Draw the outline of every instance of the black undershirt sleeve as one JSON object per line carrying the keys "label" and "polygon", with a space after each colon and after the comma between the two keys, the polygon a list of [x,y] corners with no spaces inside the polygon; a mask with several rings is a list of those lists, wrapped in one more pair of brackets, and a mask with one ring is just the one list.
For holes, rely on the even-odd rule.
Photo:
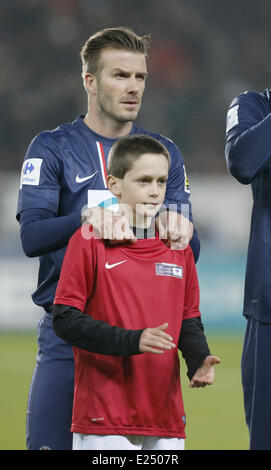
{"label": "black undershirt sleeve", "polygon": [[76,347],[92,352],[108,355],[129,355],[140,354],[139,347],[139,342],[143,329],[135,330],[129,330],[115,326],[111,326],[103,321],[93,319],[91,316],[85,314],[75,307],[57,304],[54,305],[52,314],[53,318],[53,326],[56,333],[60,338]]}
{"label": "black undershirt sleeve", "polygon": [[[75,307],[71,306],[56,304],[53,308],[52,314],[53,320],[53,326],[56,333],[63,340],[77,347],[91,352],[108,355],[130,355],[141,354],[139,350],[139,343],[141,335],[144,329],[133,330],[129,330],[115,326],[111,326],[103,321],[93,319],[91,316],[85,314]],[[178,347],[182,354],[186,362],[188,370],[187,374],[190,380],[198,368],[210,353],[208,345],[204,334],[203,327],[200,317],[188,319],[183,321],[180,335],[178,343]]]}
{"label": "black undershirt sleeve", "polygon": [[191,380],[196,371],[202,364],[204,360],[207,356],[211,354],[208,346],[206,338],[204,333],[204,329],[203,325],[201,321],[201,317],[197,317],[184,320],[183,321],[178,343],[178,349],[181,351],[182,355],[186,362],[188,371],[187,374],[190,380]]}

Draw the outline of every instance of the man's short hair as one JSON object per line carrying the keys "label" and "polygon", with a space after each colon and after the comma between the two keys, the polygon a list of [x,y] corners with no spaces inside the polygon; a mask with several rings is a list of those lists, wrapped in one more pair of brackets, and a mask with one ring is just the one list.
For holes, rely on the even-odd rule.
{"label": "man's short hair", "polygon": [[156,139],[144,134],[133,134],[119,138],[113,145],[109,153],[107,166],[108,174],[112,175],[118,178],[123,179],[126,173],[131,170],[134,162],[143,155],[148,153],[155,154],[164,155],[168,162],[168,166],[170,167],[170,156],[168,151],[164,145]]}
{"label": "man's short hair", "polygon": [[104,49],[121,49],[137,53],[141,53],[147,56],[147,51],[151,41],[150,35],[139,36],[132,30],[126,27],[118,27],[106,28],[90,36],[83,46],[80,54],[83,67],[83,73],[90,73],[96,75],[99,71],[99,61],[101,53]]}

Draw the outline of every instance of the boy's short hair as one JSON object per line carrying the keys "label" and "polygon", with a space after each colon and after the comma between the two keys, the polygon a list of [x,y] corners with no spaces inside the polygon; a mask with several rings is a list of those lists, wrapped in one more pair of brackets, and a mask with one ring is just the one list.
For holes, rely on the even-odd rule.
{"label": "boy's short hair", "polygon": [[147,50],[151,42],[150,35],[139,36],[129,28],[121,26],[119,27],[106,28],[90,36],[83,46],[80,54],[83,67],[83,74],[86,73],[97,74],[99,70],[99,61],[101,53],[104,49],[121,49],[137,53],[141,53],[147,56]]}
{"label": "boy's short hair", "polygon": [[168,162],[168,166],[170,167],[170,154],[164,145],[156,139],[144,134],[133,134],[119,138],[113,145],[109,153],[107,166],[108,174],[112,175],[118,178],[123,179],[126,173],[131,170],[134,162],[143,155],[147,153],[164,155]]}

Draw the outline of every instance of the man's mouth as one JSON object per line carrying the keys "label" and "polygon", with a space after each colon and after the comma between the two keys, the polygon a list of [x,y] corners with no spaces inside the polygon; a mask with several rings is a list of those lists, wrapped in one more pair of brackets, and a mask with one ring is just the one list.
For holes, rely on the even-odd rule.
{"label": "man's mouth", "polygon": [[123,101],[122,103],[129,106],[136,106],[138,103],[138,101],[128,100],[127,101]]}

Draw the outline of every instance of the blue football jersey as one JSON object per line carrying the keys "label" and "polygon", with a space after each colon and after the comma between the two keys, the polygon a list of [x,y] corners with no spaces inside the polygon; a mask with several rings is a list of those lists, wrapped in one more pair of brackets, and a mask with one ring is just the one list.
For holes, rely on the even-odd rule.
{"label": "blue football jersey", "polygon": [[229,172],[241,183],[251,185],[253,200],[250,235],[247,259],[244,302],[244,316],[250,316],[262,322],[271,322],[271,291],[270,287],[271,277],[271,167],[270,163],[271,151],[271,106],[269,89],[261,92],[249,91],[238,95],[230,105],[227,115],[226,146],[225,154]]}
{"label": "blue football jersey", "polygon": [[[21,212],[27,209],[47,209],[54,213],[56,217],[68,215],[80,211],[86,206],[90,207],[100,204],[107,208],[114,208],[116,201],[108,191],[106,183],[106,172],[107,158],[111,147],[116,140],[99,135],[92,131],[83,121],[83,116],[78,116],[74,122],[61,125],[52,131],[45,131],[36,136],[30,144],[23,163],[21,175],[17,212],[17,217],[19,221]],[[133,124],[131,133],[150,135],[163,143],[170,153],[171,163],[165,201],[165,205],[178,204],[179,211],[184,204],[189,208],[190,220],[192,220],[189,198],[190,192],[182,156],[178,148],[171,140],[160,135],[150,133]],[[44,307],[46,311],[51,311],[52,305],[66,247],[62,248],[40,256],[38,286],[32,297],[36,304]]]}

